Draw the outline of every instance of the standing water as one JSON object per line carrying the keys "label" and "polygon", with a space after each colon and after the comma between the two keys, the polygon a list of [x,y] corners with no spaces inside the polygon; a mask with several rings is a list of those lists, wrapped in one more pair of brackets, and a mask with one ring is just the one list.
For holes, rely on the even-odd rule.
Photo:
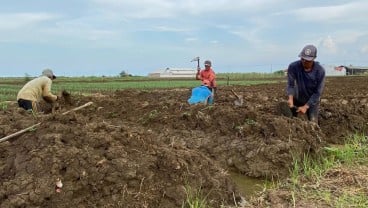
{"label": "standing water", "polygon": [[230,175],[231,178],[237,186],[237,187],[242,195],[247,199],[248,199],[256,193],[262,190],[266,181],[267,180],[249,177],[239,173],[233,172],[231,172]]}

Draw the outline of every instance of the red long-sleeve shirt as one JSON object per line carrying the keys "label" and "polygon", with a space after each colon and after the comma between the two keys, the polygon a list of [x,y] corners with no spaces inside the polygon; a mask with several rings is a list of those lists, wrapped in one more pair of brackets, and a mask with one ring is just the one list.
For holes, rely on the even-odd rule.
{"label": "red long-sleeve shirt", "polygon": [[209,69],[202,69],[199,74],[199,76],[197,76],[197,79],[200,79],[202,81],[202,85],[204,80],[208,80],[210,82],[210,86],[208,86],[212,88],[217,87],[216,81],[216,77],[215,73],[212,68]]}

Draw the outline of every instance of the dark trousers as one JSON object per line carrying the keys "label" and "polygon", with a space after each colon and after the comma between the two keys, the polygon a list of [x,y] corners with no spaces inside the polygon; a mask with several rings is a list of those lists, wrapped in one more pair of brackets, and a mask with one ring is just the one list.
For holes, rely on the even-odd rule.
{"label": "dark trousers", "polygon": [[19,108],[20,107],[26,110],[33,110],[32,105],[32,101],[28,100],[20,99],[18,101]]}
{"label": "dark trousers", "polygon": [[[308,120],[311,121],[318,123],[319,107],[319,103],[315,104],[317,105],[310,106],[306,113],[308,117]],[[302,103],[297,100],[294,97],[294,106],[299,107],[303,106],[307,103]],[[293,115],[293,116],[297,116],[298,112],[297,114],[296,109],[292,109]]]}

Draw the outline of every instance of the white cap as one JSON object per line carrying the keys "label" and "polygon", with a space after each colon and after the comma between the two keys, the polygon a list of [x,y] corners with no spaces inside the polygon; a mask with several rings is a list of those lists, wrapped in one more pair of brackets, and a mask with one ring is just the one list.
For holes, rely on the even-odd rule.
{"label": "white cap", "polygon": [[56,77],[51,69],[45,69],[44,71],[43,69],[42,75],[49,77],[51,79],[56,79]]}

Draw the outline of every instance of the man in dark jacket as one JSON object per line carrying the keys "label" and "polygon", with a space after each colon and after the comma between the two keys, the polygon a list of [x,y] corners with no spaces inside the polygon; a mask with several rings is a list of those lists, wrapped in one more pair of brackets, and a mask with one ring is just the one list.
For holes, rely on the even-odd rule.
{"label": "man in dark jacket", "polygon": [[317,56],[317,48],[312,45],[306,45],[299,54],[300,60],[294,62],[290,64],[288,68],[287,85],[287,92],[288,98],[287,102],[290,108],[293,109],[293,115],[295,116],[299,113],[307,114],[309,120],[318,123],[319,107],[320,102],[320,98],[324,88],[325,72],[324,68],[318,62],[314,61]]}

